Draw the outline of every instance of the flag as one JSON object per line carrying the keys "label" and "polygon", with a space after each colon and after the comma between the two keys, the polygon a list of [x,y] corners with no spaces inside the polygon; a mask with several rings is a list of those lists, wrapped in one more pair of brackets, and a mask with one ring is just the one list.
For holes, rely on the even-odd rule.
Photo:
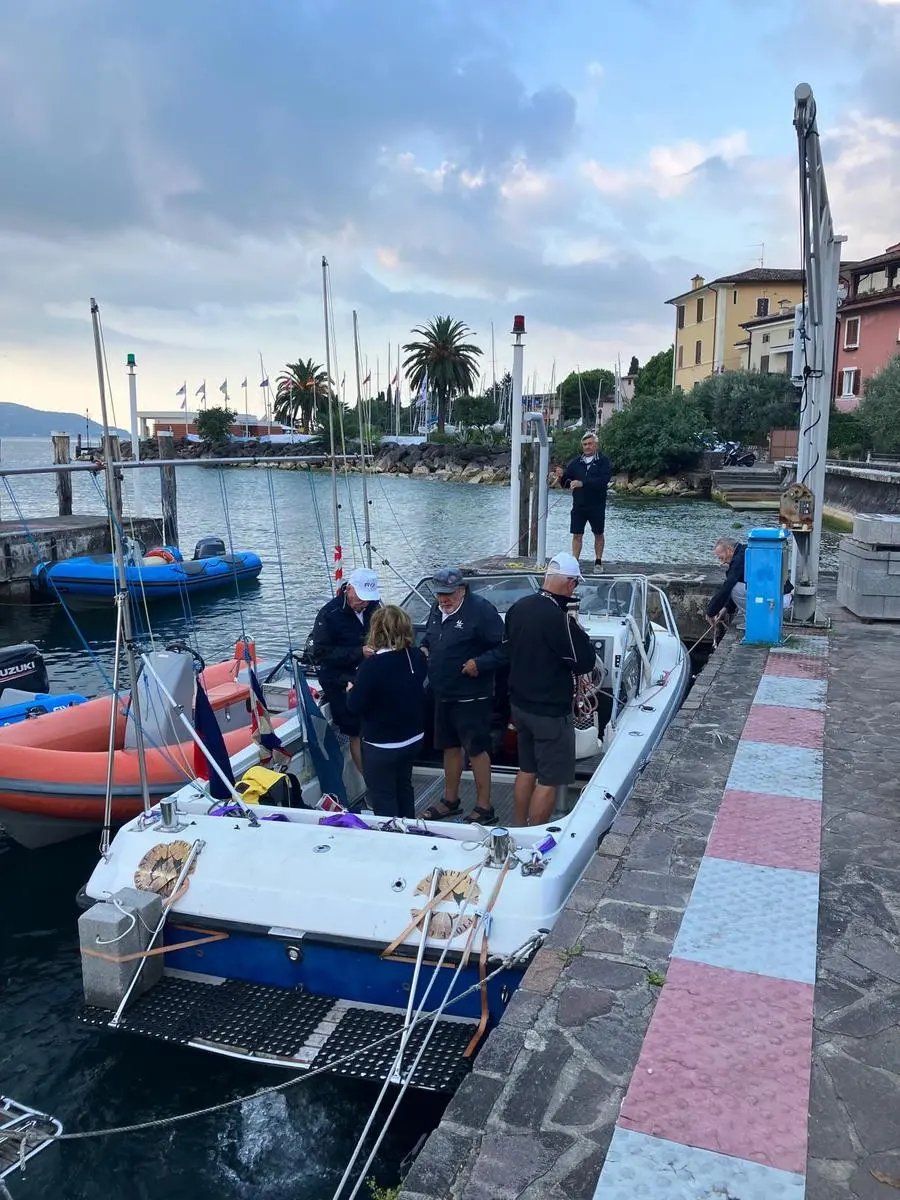
{"label": "flag", "polygon": [[268,766],[272,769],[287,768],[291,760],[291,755],[284,748],[272,725],[271,715],[254,669],[250,666],[249,671],[251,718],[250,726],[253,739],[259,747],[259,760],[261,765]]}
{"label": "flag", "polygon": [[346,372],[342,375],[341,390],[343,392],[345,387],[346,379]]}
{"label": "flag", "polygon": [[396,370],[391,383],[392,386],[396,386],[399,381],[399,369],[397,372]]}
{"label": "flag", "polygon": [[242,386],[243,389],[247,389],[248,385],[248,379],[245,377],[241,386]]}
{"label": "flag", "polygon": [[202,396],[205,400],[206,396],[206,386],[205,379],[195,393],[195,396]]}
{"label": "flag", "polygon": [[[194,720],[195,730],[212,758],[232,785],[235,781],[223,735],[202,684],[198,677],[196,689]],[[209,792],[214,799],[223,800],[231,798],[231,792],[219,776],[211,767],[205,755],[195,743],[194,748],[194,767],[197,777],[209,781]]]}
{"label": "flag", "polygon": [[176,396],[182,396],[186,397],[186,383],[176,392]]}
{"label": "flag", "polygon": [[220,386],[219,390],[224,396],[227,402],[228,398],[227,377]]}
{"label": "flag", "polygon": [[303,716],[307,731],[310,755],[322,792],[334,795],[344,806],[348,802],[343,780],[344,759],[341,747],[334,729],[325,719],[313,697],[305,674],[301,672],[299,678]]}
{"label": "flag", "polygon": [[370,371],[362,381],[363,386],[369,384],[371,380],[371,373]]}
{"label": "flag", "polygon": [[269,388],[269,381],[266,376],[261,382],[259,386],[262,388]]}
{"label": "flag", "polygon": [[426,372],[421,385],[419,398],[416,403],[416,407],[424,407],[427,402],[428,381],[427,372]]}

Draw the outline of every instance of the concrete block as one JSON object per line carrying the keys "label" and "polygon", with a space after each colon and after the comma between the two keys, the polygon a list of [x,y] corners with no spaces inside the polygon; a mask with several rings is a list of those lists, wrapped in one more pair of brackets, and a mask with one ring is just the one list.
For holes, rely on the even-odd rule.
{"label": "concrete block", "polygon": [[900,547],[900,516],[885,514],[860,513],[853,517],[853,537],[858,541],[872,545]]}
{"label": "concrete block", "polygon": [[[142,961],[137,958],[125,962],[113,961],[83,952],[88,949],[121,958],[147,949],[150,938],[150,930],[154,929],[161,915],[162,902],[157,894],[132,888],[122,888],[110,901],[98,903],[81,915],[78,922],[82,962],[83,987],[86,1004],[114,1010],[118,1007]],[[157,955],[146,960],[140,979],[132,994],[134,998],[146,991],[161,977],[163,970],[163,955]]]}

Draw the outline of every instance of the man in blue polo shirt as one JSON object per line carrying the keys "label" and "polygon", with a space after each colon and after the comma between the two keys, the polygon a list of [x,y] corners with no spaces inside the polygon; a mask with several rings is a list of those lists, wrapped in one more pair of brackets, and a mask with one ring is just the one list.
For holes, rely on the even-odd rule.
{"label": "man in blue polo shirt", "polygon": [[572,536],[572,554],[576,560],[580,560],[585,526],[590,524],[594,538],[595,550],[595,570],[601,569],[605,542],[605,519],[607,492],[612,473],[610,461],[600,452],[597,437],[591,430],[582,436],[582,454],[568,463],[560,478],[561,487],[572,489],[573,501],[570,528]]}

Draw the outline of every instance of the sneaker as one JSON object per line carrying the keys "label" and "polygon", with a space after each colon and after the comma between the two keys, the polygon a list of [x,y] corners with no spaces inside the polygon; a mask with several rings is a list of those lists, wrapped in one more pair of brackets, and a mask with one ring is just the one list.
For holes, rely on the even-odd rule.
{"label": "sneaker", "polygon": [[602,573],[602,560],[596,558],[593,569],[593,573]]}

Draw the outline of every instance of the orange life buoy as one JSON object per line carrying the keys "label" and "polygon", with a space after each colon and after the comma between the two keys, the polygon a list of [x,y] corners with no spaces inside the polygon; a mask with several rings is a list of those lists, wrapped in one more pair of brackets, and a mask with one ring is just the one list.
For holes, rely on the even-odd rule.
{"label": "orange life buoy", "polygon": [[177,561],[175,556],[172,552],[165,548],[155,548],[147,552],[144,558],[161,558],[166,564],[171,564]]}

